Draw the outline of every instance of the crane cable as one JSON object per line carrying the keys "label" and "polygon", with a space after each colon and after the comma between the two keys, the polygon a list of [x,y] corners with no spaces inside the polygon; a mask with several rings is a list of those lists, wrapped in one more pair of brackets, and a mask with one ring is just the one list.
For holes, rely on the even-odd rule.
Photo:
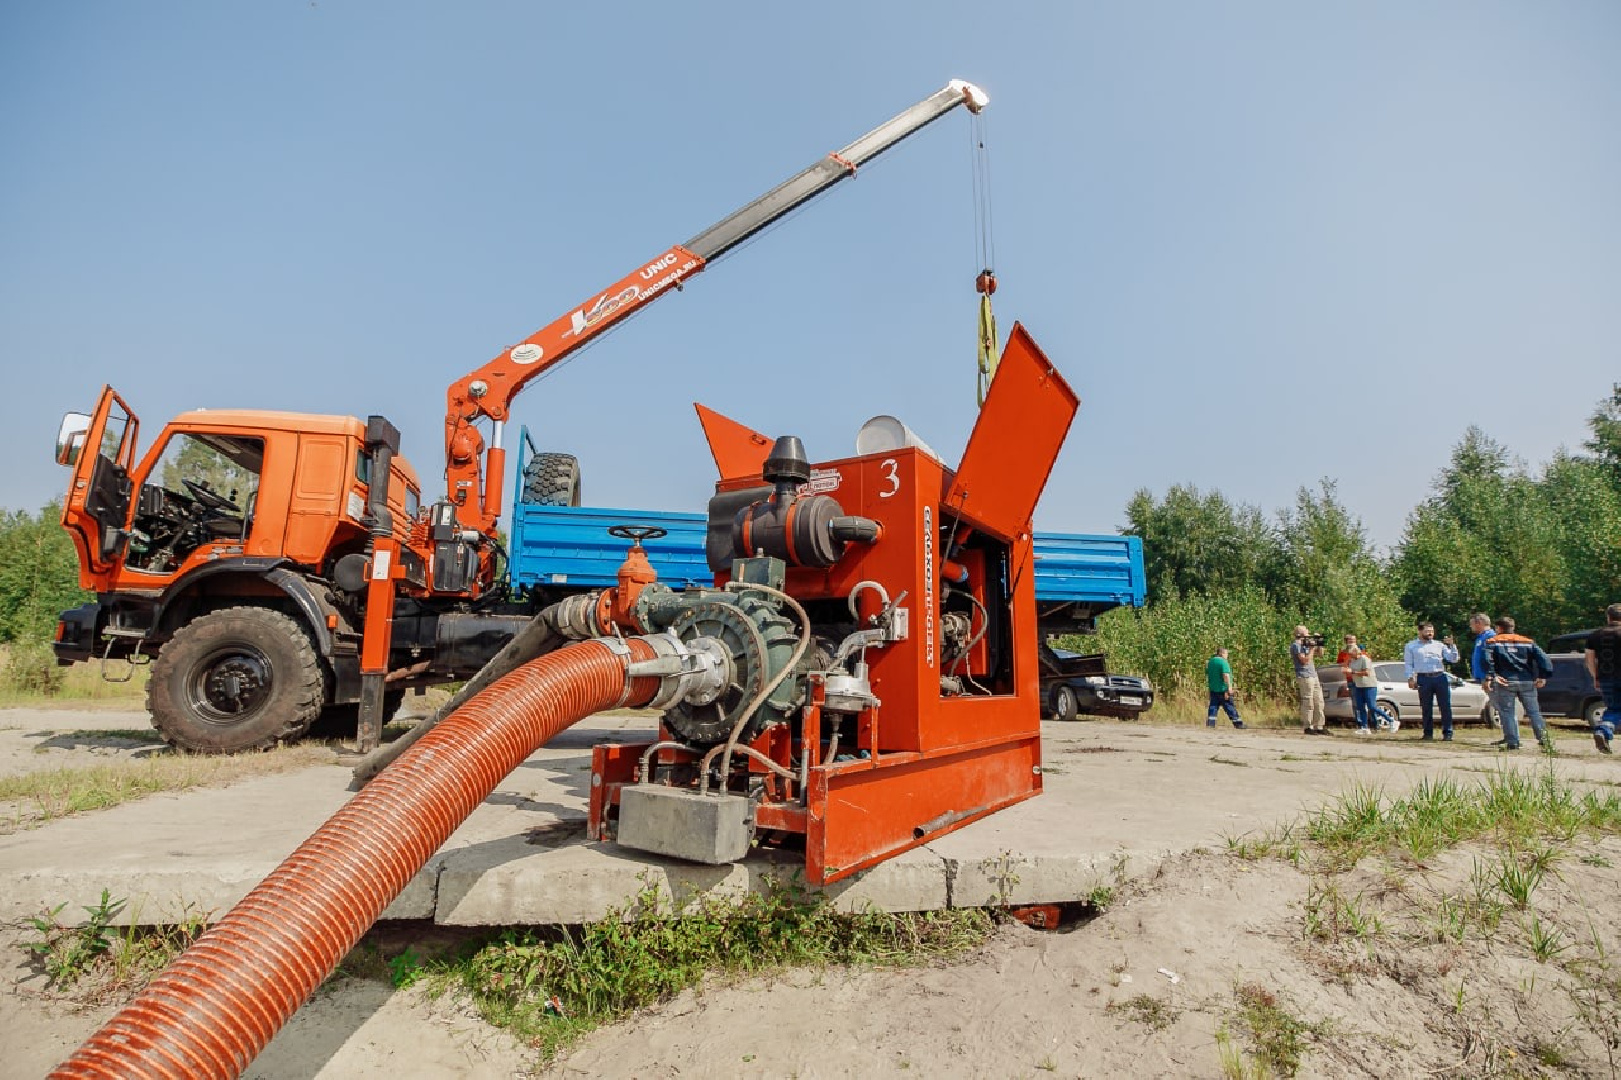
{"label": "crane cable", "polygon": [[977,402],[982,407],[999,361],[998,336],[991,300],[997,286],[994,270],[994,225],[992,212],[990,163],[986,145],[986,122],[982,112],[973,115],[969,130],[975,222],[976,264],[980,269],[974,283],[979,295],[977,337]]}

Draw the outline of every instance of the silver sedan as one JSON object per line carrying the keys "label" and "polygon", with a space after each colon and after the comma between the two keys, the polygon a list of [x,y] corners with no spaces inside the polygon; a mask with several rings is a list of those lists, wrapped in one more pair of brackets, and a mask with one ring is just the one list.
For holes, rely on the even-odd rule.
{"label": "silver sedan", "polygon": [[[1409,688],[1404,676],[1404,665],[1400,662],[1376,662],[1374,670],[1378,680],[1377,705],[1381,710],[1398,718],[1404,725],[1422,720],[1418,690]],[[1476,721],[1495,726],[1496,718],[1485,690],[1476,682],[1450,675],[1452,712],[1456,723]],[[1318,667],[1318,676],[1324,687],[1325,713],[1328,718],[1350,721],[1354,716],[1350,695],[1341,666],[1334,664]],[[1439,724],[1438,708],[1434,720]]]}

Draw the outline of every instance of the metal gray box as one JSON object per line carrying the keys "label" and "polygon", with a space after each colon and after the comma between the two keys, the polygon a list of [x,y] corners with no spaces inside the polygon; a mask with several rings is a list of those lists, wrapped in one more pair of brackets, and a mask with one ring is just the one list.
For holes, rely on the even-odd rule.
{"label": "metal gray box", "polygon": [[691,790],[646,784],[621,787],[617,842],[626,847],[716,866],[736,861],[748,854],[754,830],[752,806],[747,798],[728,795],[702,795]]}

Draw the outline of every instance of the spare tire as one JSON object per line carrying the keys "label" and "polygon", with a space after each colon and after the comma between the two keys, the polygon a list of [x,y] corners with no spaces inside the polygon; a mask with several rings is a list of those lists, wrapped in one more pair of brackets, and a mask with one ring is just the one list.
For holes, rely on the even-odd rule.
{"label": "spare tire", "polygon": [[521,501],[525,503],[556,506],[581,506],[581,480],[578,460],[572,455],[557,453],[536,453],[524,466]]}

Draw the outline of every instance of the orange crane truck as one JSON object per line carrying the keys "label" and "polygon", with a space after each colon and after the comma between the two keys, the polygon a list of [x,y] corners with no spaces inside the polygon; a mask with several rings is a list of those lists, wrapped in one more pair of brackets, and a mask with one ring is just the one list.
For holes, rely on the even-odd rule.
{"label": "orange crane truck", "polygon": [[[144,454],[138,452],[138,418],[112,387],[105,387],[93,412],[67,414],[58,436],[55,459],[72,470],[61,518],[78,551],[81,584],[97,599],[61,615],[54,646],[59,662],[152,661],[147,701],[155,728],[173,745],[193,751],[226,752],[262,748],[302,735],[325,710],[357,725],[359,750],[375,748],[385,715],[409,688],[462,679],[480,671],[535,615],[531,605],[510,600],[500,589],[503,435],[512,399],[528,383],[598,336],[908,136],[962,104],[976,114],[988,101],[976,86],[957,80],[680,245],[673,246],[448,387],[445,427],[445,497],[423,508],[419,475],[401,455],[399,431],[383,417],[356,418],[254,410],[196,410],[174,417]],[[578,471],[572,459],[558,455],[539,458],[529,472],[529,497],[578,503]]]}

